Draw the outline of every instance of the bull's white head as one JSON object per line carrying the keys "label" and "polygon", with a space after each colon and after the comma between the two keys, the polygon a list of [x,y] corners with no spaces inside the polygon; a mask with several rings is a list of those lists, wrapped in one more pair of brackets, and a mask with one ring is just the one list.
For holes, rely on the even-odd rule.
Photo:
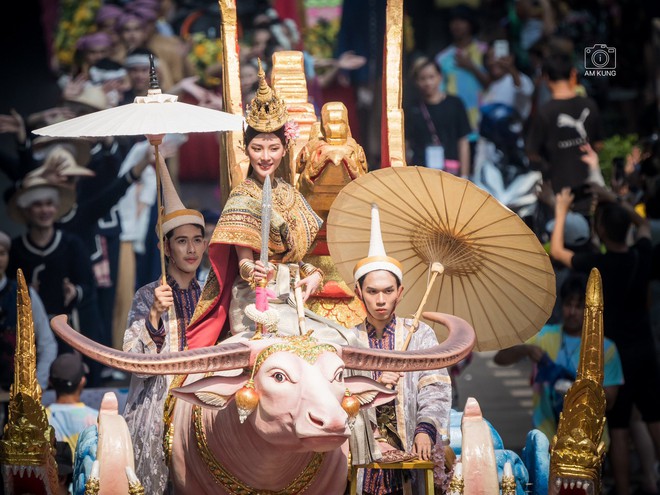
{"label": "bull's white head", "polygon": [[332,450],[341,446],[350,435],[349,416],[341,405],[347,390],[357,399],[362,407],[372,407],[393,400],[395,392],[366,377],[358,376],[344,378],[345,364],[338,354],[338,349],[328,344],[320,344],[310,336],[273,338],[247,342],[251,349],[250,369],[239,376],[214,376],[203,378],[189,385],[173,390],[173,394],[182,399],[204,407],[222,409],[236,403],[236,395],[245,391],[247,387],[255,392],[258,403],[254,403],[254,411],[247,416],[248,423],[262,439],[281,448],[302,452],[316,451],[320,452]]}

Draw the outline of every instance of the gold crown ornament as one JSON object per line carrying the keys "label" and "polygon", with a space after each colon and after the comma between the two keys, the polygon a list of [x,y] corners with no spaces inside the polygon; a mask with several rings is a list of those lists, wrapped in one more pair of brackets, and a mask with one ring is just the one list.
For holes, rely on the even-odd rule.
{"label": "gold crown ornament", "polygon": [[287,109],[284,101],[278,96],[276,91],[269,87],[266,81],[265,73],[262,67],[260,59],[258,59],[258,68],[259,86],[255,96],[248,107],[246,119],[248,125],[259,132],[268,133],[275,131],[283,127],[287,121],[288,117]]}

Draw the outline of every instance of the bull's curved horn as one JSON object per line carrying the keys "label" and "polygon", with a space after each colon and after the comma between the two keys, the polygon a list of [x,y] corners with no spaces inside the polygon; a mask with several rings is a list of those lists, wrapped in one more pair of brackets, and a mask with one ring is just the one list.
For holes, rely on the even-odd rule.
{"label": "bull's curved horn", "polygon": [[249,366],[250,350],[245,343],[235,343],[183,351],[175,353],[151,354],[141,354],[121,351],[101,345],[75,331],[67,324],[67,315],[58,315],[51,320],[51,326],[56,334],[76,350],[102,364],[127,372],[152,375],[179,374],[192,374],[243,368]]}
{"label": "bull's curved horn", "polygon": [[467,356],[474,346],[476,339],[474,330],[468,322],[458,317],[442,313],[424,312],[423,317],[434,322],[443,324],[449,329],[449,337],[440,344],[431,348],[412,351],[387,351],[379,349],[369,349],[344,346],[341,355],[347,368],[359,370],[404,371],[414,371],[446,368],[459,362]]}

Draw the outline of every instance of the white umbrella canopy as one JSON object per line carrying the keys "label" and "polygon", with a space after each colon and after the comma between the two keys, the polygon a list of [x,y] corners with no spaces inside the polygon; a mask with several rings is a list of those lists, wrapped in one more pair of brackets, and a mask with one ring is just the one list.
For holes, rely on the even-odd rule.
{"label": "white umbrella canopy", "polygon": [[150,54],[150,84],[147,96],[138,96],[132,103],[88,114],[34,130],[34,134],[53,137],[96,137],[142,135],[147,135],[154,144],[158,144],[157,136],[167,134],[180,134],[201,132],[242,131],[245,120],[243,116],[180,102],[177,96],[162,93],[157,78],[154,57]]}
{"label": "white umbrella canopy", "polygon": [[[339,272],[349,286],[354,286],[353,270],[357,262],[366,257],[369,250],[371,220],[370,207],[373,202],[379,206],[382,238],[387,255],[402,262],[404,293],[396,314],[407,316],[414,314],[427,294],[428,299],[424,310],[452,314],[467,320],[475,329],[477,340],[476,351],[497,350],[521,343],[538,332],[547,320],[555,303],[555,277],[549,257],[535,235],[518,216],[485,191],[468,181],[439,170],[408,166],[380,169],[355,179],[342,189],[331,206],[326,226],[329,252]],[[432,265],[441,263],[443,271],[428,293]],[[428,322],[442,337],[445,332],[441,326]]]}
{"label": "white umbrella canopy", "polygon": [[142,97],[136,97],[133,103],[95,112],[37,129],[33,132],[38,135],[54,137],[92,137],[176,134],[235,131],[243,131],[244,120],[242,116],[177,101],[177,95],[162,94],[159,90],[149,90],[149,95]]}

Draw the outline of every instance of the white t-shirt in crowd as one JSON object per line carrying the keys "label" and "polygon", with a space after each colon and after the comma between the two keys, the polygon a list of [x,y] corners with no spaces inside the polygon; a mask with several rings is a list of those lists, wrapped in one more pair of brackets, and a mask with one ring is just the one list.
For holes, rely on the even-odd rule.
{"label": "white t-shirt in crowd", "polygon": [[482,104],[495,103],[500,103],[508,105],[516,109],[525,121],[531,113],[532,101],[532,95],[534,91],[534,85],[531,79],[526,75],[520,72],[520,86],[515,86],[512,74],[507,74],[499,79],[492,82],[482,96]]}

